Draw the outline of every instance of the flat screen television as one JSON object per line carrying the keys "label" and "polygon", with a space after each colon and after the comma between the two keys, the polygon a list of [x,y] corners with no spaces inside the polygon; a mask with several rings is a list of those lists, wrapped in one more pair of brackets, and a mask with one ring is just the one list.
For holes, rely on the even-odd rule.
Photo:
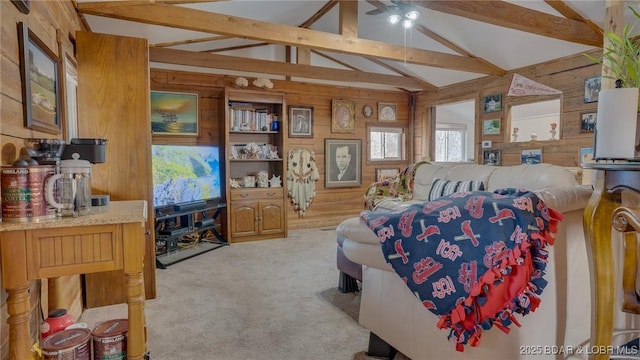
{"label": "flat screen television", "polygon": [[219,148],[215,146],[156,145],[152,145],[153,202],[154,208],[172,205],[183,205],[210,200],[220,200],[221,196],[220,161],[220,155]]}

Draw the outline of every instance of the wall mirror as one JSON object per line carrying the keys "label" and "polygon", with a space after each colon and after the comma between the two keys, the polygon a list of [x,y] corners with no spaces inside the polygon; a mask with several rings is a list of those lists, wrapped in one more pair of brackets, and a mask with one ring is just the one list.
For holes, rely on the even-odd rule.
{"label": "wall mirror", "polygon": [[520,101],[512,102],[508,111],[508,116],[510,125],[509,138],[508,142],[550,141],[561,139],[561,126],[560,122],[561,106],[561,95],[556,95],[552,97],[538,97],[533,101],[524,98]]}

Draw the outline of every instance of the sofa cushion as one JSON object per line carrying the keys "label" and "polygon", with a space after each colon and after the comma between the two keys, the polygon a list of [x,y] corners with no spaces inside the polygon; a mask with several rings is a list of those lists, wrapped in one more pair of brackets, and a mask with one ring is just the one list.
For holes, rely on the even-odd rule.
{"label": "sofa cushion", "polygon": [[485,189],[483,182],[481,180],[469,181],[461,181],[438,179],[434,179],[428,196],[428,201],[434,200],[442,196],[449,195],[457,192],[476,191]]}

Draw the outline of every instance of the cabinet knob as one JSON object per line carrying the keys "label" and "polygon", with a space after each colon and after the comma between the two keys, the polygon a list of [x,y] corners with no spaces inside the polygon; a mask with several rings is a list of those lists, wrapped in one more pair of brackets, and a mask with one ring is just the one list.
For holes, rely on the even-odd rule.
{"label": "cabinet knob", "polygon": [[269,196],[274,196],[277,194],[274,192],[270,192],[266,194]]}

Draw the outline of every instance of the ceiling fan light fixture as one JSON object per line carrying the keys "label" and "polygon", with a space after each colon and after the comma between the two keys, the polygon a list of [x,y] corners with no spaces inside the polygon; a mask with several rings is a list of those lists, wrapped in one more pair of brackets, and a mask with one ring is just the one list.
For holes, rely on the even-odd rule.
{"label": "ceiling fan light fixture", "polygon": [[389,14],[388,21],[389,23],[394,25],[399,23],[401,19],[401,17],[399,14],[395,13],[390,15]]}
{"label": "ceiling fan light fixture", "polygon": [[406,12],[405,15],[406,18],[413,21],[417,20],[420,15],[420,12],[417,10],[413,9]]}
{"label": "ceiling fan light fixture", "polygon": [[402,23],[402,26],[406,29],[412,28],[413,26],[413,21],[409,19],[404,19]]}

